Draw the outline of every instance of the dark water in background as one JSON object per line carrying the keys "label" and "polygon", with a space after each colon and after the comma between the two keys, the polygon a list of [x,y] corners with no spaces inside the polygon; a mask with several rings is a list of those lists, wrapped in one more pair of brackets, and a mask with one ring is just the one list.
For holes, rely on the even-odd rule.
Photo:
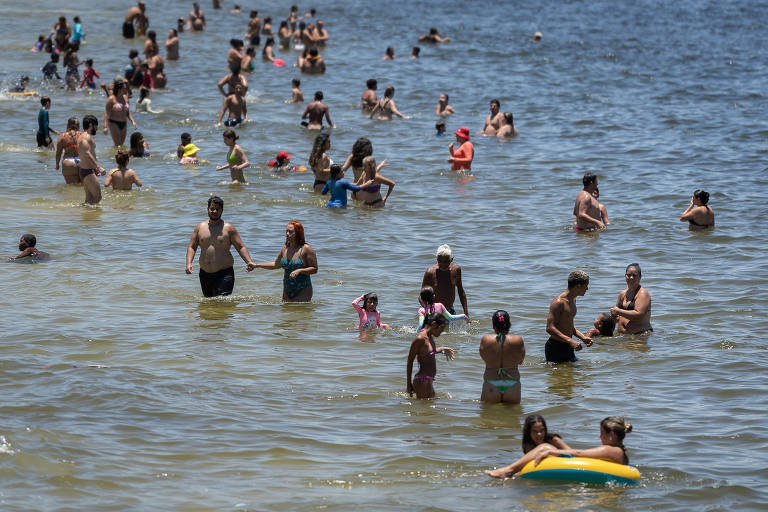
{"label": "dark water in background", "polygon": [[[298,128],[301,107],[285,104],[295,70],[257,62],[248,97],[252,123],[238,132],[252,163],[247,188],[220,185],[226,174],[214,171],[227,154],[214,123],[222,100],[214,84],[223,75],[229,39],[243,34],[248,16],[213,10],[204,2],[210,30],[181,35],[181,61],[166,63],[170,89],[153,94],[153,106],[164,114],[135,116],[154,155],[131,163],[146,185],[136,193],[106,193],[100,207],[82,208],[82,190],[64,185],[51,156],[33,147],[38,100],[0,97],[0,144],[4,171],[0,194],[0,235],[4,254],[13,255],[19,235],[32,231],[55,260],[45,265],[0,265],[5,290],[0,306],[5,332],[1,365],[0,504],[6,510],[360,510],[463,510],[493,507],[517,510],[754,510],[766,503],[766,359],[760,334],[766,330],[766,211],[766,2],[548,2],[544,3],[438,2],[372,4],[350,1],[317,6],[332,38],[325,54],[329,72],[323,77],[301,77],[305,98],[322,89],[334,122],[331,157],[343,162],[357,136],[369,136],[386,175],[398,182],[385,210],[328,211],[311,190],[310,174],[273,175],[265,163],[282,149],[304,164],[314,135]],[[279,271],[245,273],[238,262],[235,295],[227,300],[201,300],[197,277],[183,274],[185,245],[210,193],[225,198],[225,218],[237,226],[256,261],[271,261],[281,246],[285,221],[299,218],[320,258],[313,304],[281,306]],[[594,446],[602,417],[623,414],[636,426],[625,442],[644,479],[637,489],[612,489],[488,480],[481,471],[519,456],[521,422],[528,413],[540,413],[574,447]],[[638,260],[653,301],[653,336],[601,339],[572,367],[547,368],[542,362],[547,306],[573,268],[584,269],[593,277],[576,319],[581,330],[615,302],[627,263]],[[82,16],[88,43],[80,51],[106,79],[123,70],[129,49],[144,42],[120,39],[120,23],[130,3],[108,0],[88,9],[57,0],[0,6],[0,52],[5,80],[30,72],[35,89],[45,57],[26,51],[60,14]],[[414,329],[420,278],[441,242],[451,244],[464,276],[473,322],[441,337],[441,343],[459,349],[457,361],[439,363],[436,401],[413,401],[403,392],[406,354]],[[527,346],[521,407],[485,406],[478,401],[483,367],[476,348],[496,308],[508,309]],[[433,137],[434,109],[439,93],[447,92],[457,112],[447,124],[480,130],[491,97],[514,113],[521,136],[511,142],[475,137],[474,181],[460,184],[447,169],[447,139]],[[596,171],[613,226],[600,235],[577,235],[570,228],[573,201],[585,171]],[[411,119],[390,123],[365,120],[355,108],[367,77],[395,86],[397,107]],[[53,97],[52,126],[60,130],[70,115],[103,114],[104,96],[40,89]],[[717,218],[716,231],[695,234],[677,219],[695,188],[708,189]],[[360,339],[350,301],[365,291],[377,291],[383,320],[395,329]],[[160,45],[177,17],[189,11],[189,2],[147,2]],[[182,170],[173,156],[180,132],[189,131],[211,165]],[[433,24],[455,40],[439,47],[423,46],[420,61],[407,59],[416,37]],[[247,4],[278,21],[290,5]],[[96,136],[101,164],[113,161],[110,137]],[[397,61],[380,61],[388,45],[396,47]],[[527,40],[536,29],[545,35],[538,45]],[[292,64],[296,52],[279,55]]]}

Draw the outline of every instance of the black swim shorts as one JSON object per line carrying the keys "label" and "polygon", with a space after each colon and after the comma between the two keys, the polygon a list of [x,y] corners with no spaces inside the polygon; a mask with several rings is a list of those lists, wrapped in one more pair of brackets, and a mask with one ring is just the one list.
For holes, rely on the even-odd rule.
{"label": "black swim shorts", "polygon": [[567,343],[549,338],[545,345],[545,357],[547,362],[559,363],[564,362],[574,362],[578,359],[576,359],[573,347],[568,343]]}
{"label": "black swim shorts", "polygon": [[204,296],[207,297],[230,295],[233,290],[235,278],[233,266],[213,273],[208,273],[200,268],[199,277],[202,291]]}

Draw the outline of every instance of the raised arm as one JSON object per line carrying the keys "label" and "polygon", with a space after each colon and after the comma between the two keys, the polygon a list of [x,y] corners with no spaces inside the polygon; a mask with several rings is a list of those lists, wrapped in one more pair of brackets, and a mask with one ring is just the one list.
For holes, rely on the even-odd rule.
{"label": "raised arm", "polygon": [[354,154],[350,153],[345,162],[342,166],[341,171],[342,169],[342,175],[351,165],[353,155]]}

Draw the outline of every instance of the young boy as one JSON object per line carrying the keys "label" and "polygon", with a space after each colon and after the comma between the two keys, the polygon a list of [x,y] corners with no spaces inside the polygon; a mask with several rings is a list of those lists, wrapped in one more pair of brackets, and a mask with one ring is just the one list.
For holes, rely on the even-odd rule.
{"label": "young boy", "polygon": [[133,169],[128,169],[127,166],[130,156],[129,152],[123,150],[119,150],[115,157],[118,168],[110,170],[107,175],[104,182],[104,187],[112,186],[113,190],[132,190],[133,183],[138,187],[142,187],[142,183],[138,176]]}
{"label": "young boy", "polygon": [[82,31],[82,24],[78,15],[73,18],[74,23],[73,28],[73,34],[71,40],[73,42],[84,43],[85,35]]}
{"label": "young boy", "polygon": [[[361,186],[354,185],[344,180],[340,179],[342,175],[341,165],[337,164],[332,164],[330,168],[331,179],[322,188],[321,194],[324,195],[331,193],[331,197],[326,207],[332,207],[345,208],[347,205],[347,190],[351,190],[356,192],[360,190]],[[374,182],[372,180],[362,185],[367,187]]]}
{"label": "young boy", "polygon": [[36,237],[31,234],[25,234],[20,239],[18,247],[21,252],[20,254],[14,257],[9,257],[7,261],[11,262],[20,260],[24,258],[30,258],[33,260],[50,260],[50,254],[38,250],[35,248],[36,242]]}
{"label": "young boy", "polygon": [[177,155],[179,159],[179,163],[183,165],[200,163],[197,157],[199,147],[191,143],[191,135],[185,132],[181,134],[181,143],[177,149]]}
{"label": "young boy", "polygon": [[95,89],[96,85],[94,78],[100,78],[99,74],[93,67],[93,59],[86,59],[86,66],[83,73],[83,77],[80,86],[81,90],[86,83],[89,89]]}
{"label": "young boy", "polygon": [[291,100],[287,101],[287,103],[303,103],[304,99],[303,94],[300,88],[300,79],[294,78],[291,83],[292,83],[292,96]]}
{"label": "young boy", "polygon": [[435,127],[437,131],[436,136],[445,136],[446,134],[446,124],[444,120],[441,120],[436,123]]}
{"label": "young boy", "polygon": [[59,80],[62,80],[57,70],[57,64],[59,60],[59,54],[52,52],[51,54],[50,61],[41,69],[45,80],[52,80],[54,76]]}
{"label": "young boy", "polygon": [[51,105],[51,98],[44,96],[40,99],[42,107],[39,112],[38,117],[38,129],[36,136],[38,147],[51,147],[52,140],[49,133],[60,134],[49,127],[49,115],[48,111]]}

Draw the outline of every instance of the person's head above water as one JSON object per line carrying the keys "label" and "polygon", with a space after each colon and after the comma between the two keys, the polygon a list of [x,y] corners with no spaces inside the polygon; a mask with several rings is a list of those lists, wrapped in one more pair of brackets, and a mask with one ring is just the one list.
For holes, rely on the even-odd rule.
{"label": "person's head above water", "polygon": [[[29,247],[35,247],[36,243],[36,239],[35,235],[29,234],[25,234],[21,237],[19,245],[19,249],[22,250]],[[24,244],[24,247],[21,245]]]}
{"label": "person's head above water", "polygon": [[130,157],[130,152],[123,150],[118,150],[115,156],[115,160],[119,167],[127,167]]}
{"label": "person's head above water", "polygon": [[191,141],[191,136],[189,133],[185,132],[180,135],[180,139],[182,144],[189,144]]}
{"label": "person's head above water", "polygon": [[288,223],[286,229],[286,242],[293,241],[294,246],[301,247],[306,244],[305,237],[305,232],[303,226],[300,222],[293,220]]}
{"label": "person's head above water", "polygon": [[545,442],[548,436],[547,424],[544,418],[540,415],[528,415],[525,420],[522,433],[522,447],[525,454],[535,447]]}
{"label": "person's head above water", "polygon": [[583,176],[582,182],[584,187],[585,188],[586,188],[592,184],[597,182],[598,178],[597,175],[594,174],[590,172],[586,172]]}
{"label": "person's head above water", "polygon": [[614,318],[610,314],[606,313],[600,313],[595,319],[593,325],[598,331],[601,336],[613,336],[614,331],[616,322]]}
{"label": "person's head above water", "polygon": [[314,95],[315,102],[316,101],[322,101],[324,97],[322,91],[316,91]]}
{"label": "person's head above water", "polygon": [[601,437],[606,436],[605,441],[609,442],[604,444],[612,444],[616,446],[623,446],[623,440],[626,434],[632,432],[632,425],[622,417],[613,416],[603,419],[600,424],[601,432]]}
{"label": "person's head above water", "polygon": [[374,90],[378,89],[377,88],[377,80],[373,78],[366,80],[366,85],[367,89]]}
{"label": "person's head above water", "polygon": [[625,272],[625,276],[628,277],[632,277],[634,273],[638,279],[643,276],[642,275],[641,269],[639,263],[631,263],[626,267]]}
{"label": "person's head above water", "polygon": [[436,255],[437,262],[439,267],[448,267],[453,260],[453,256],[451,247],[447,244],[443,244],[437,248]]}
{"label": "person's head above water", "polygon": [[98,120],[95,116],[91,115],[87,115],[83,117],[82,124],[83,131],[89,132],[91,135],[95,134],[98,126]]}
{"label": "person's head above water", "polygon": [[378,298],[376,293],[372,292],[364,295],[363,298],[363,305],[364,309],[370,312],[376,311],[378,302]]}
{"label": "person's head above water", "polygon": [[395,88],[392,86],[387,86],[384,93],[384,97],[388,98],[392,98],[393,97],[395,92]]}
{"label": "person's head above water", "polygon": [[693,192],[693,197],[699,200],[700,201],[702,206],[706,206],[708,203],[710,195],[709,193],[703,190],[698,189]]}
{"label": "person's head above water", "polygon": [[330,167],[330,171],[331,179],[337,180],[338,179],[342,176],[342,169],[341,165],[337,164],[332,164]]}
{"label": "person's head above water", "polygon": [[511,322],[510,317],[507,311],[501,310],[497,310],[492,317],[492,324],[495,332],[499,334],[505,334],[510,330],[511,326]]}
{"label": "person's head above water", "polygon": [[588,286],[589,282],[589,277],[587,273],[579,270],[570,273],[568,277],[568,288],[572,289],[578,286]]}

